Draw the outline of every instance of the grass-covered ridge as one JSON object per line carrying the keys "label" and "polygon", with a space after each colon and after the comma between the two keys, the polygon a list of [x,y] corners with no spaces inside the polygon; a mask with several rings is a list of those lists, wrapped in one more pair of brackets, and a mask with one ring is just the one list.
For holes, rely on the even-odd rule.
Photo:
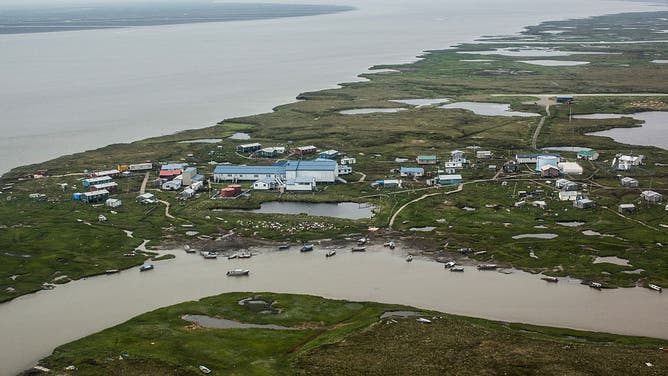
{"label": "grass-covered ridge", "polygon": [[[74,364],[77,375],[135,375],[156,374],[199,375],[198,365],[206,365],[216,374],[233,375],[400,375],[420,373],[426,375],[459,374],[471,375],[490,374],[601,375],[656,374],[668,373],[668,359],[657,348],[666,344],[661,340],[506,323],[460,317],[409,307],[368,302],[355,302],[332,300],[312,296],[266,293],[229,293],[159,309],[139,316],[119,325],[59,347],[41,363],[55,371]],[[300,328],[301,330],[245,329],[207,329],[181,319],[183,314],[196,314],[229,319],[246,323],[269,324]],[[277,314],[257,313],[237,303],[250,296],[276,302]],[[415,317],[379,319],[385,311],[413,311],[434,321],[431,325],[416,323]],[[654,366],[650,370],[644,362],[651,362]]]}

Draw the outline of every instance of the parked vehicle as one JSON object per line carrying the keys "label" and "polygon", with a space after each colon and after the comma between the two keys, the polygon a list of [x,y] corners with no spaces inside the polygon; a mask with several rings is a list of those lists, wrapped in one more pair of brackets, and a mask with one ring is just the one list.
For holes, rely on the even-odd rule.
{"label": "parked vehicle", "polygon": [[141,266],[140,265],[139,271],[142,272],[154,269],[154,265],[152,264],[145,264]]}

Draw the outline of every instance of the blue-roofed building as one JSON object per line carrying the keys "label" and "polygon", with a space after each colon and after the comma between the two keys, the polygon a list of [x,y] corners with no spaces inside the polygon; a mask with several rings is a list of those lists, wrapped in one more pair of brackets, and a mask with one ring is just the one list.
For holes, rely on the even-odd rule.
{"label": "blue-roofed building", "polygon": [[454,174],[450,175],[439,175],[438,178],[438,183],[442,185],[448,185],[461,184],[462,182],[462,176],[458,174]]}
{"label": "blue-roofed building", "polygon": [[424,168],[418,167],[401,167],[400,170],[400,175],[403,177],[407,177],[411,178],[418,177],[423,177],[424,175]]}
{"label": "blue-roofed building", "polygon": [[265,178],[282,178],[285,174],[285,168],[282,166],[250,166],[228,165],[220,165],[215,168],[213,176],[215,182],[232,181],[256,181]]}
{"label": "blue-roofed building", "polygon": [[339,156],[339,152],[336,150],[326,150],[328,151],[324,151],[319,154],[319,158],[325,159],[329,159],[333,160],[338,158]]}
{"label": "blue-roofed building", "polygon": [[178,163],[175,163],[171,164],[164,164],[161,166],[161,170],[178,170],[183,171],[183,170],[186,165],[187,164]]}
{"label": "blue-roofed building", "polygon": [[335,161],[327,159],[318,159],[314,160],[293,160],[287,161],[284,166],[287,180],[295,180],[299,178],[306,178],[311,177],[315,179],[316,183],[335,183],[338,177],[338,163]]}

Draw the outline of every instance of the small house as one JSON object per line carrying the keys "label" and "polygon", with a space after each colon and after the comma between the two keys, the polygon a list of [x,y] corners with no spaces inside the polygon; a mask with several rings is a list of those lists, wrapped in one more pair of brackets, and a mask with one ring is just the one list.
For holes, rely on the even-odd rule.
{"label": "small house", "polygon": [[490,151],[476,151],[476,158],[479,159],[491,159],[492,157],[492,152]]}
{"label": "small house", "polygon": [[182,186],[182,180],[180,179],[173,179],[175,180],[168,181],[163,184],[162,183],[161,189],[164,190],[170,190],[172,191],[180,189]]}
{"label": "small house", "polygon": [[592,199],[583,198],[581,199],[575,200],[573,203],[573,207],[576,208],[583,209],[587,209],[595,207],[595,203]]}
{"label": "small house", "polygon": [[167,163],[169,164],[165,164],[161,165],[161,170],[176,170],[183,171],[183,170],[187,165],[188,164],[180,163]]}
{"label": "small house", "polygon": [[578,163],[574,162],[559,162],[557,165],[560,170],[562,174],[571,175],[582,175],[583,173],[583,169]]}
{"label": "small house", "polygon": [[108,176],[99,176],[101,177],[96,177],[84,179],[82,182],[83,187],[90,187],[91,185],[95,185],[107,183],[112,182],[112,178]]}
{"label": "small house", "polygon": [[467,162],[467,160],[465,156],[465,152],[460,150],[455,150],[450,153],[451,155],[451,161],[465,163]]}
{"label": "small house", "polygon": [[347,175],[352,173],[353,171],[352,167],[351,167],[347,165],[339,165],[337,166],[338,170],[338,175]]}
{"label": "small house", "polygon": [[136,201],[139,203],[144,204],[154,203],[158,201],[157,200],[154,194],[150,193],[145,193],[136,197]]}
{"label": "small house", "polygon": [[107,183],[91,185],[90,187],[90,191],[105,190],[109,191],[110,192],[114,192],[118,190],[118,184],[115,182],[109,182]]}
{"label": "small house", "polygon": [[456,174],[453,174],[449,175],[439,175],[438,178],[438,184],[445,185],[454,185],[461,184],[463,179],[461,175]]}
{"label": "small house", "polygon": [[303,192],[305,191],[309,192],[314,190],[316,186],[316,179],[313,177],[308,177],[298,177],[294,179],[290,179],[286,181],[285,188],[286,191],[299,191]]}
{"label": "small house", "polygon": [[339,151],[331,149],[321,152],[318,157],[319,158],[333,160],[337,159],[339,156]]}
{"label": "small house", "polygon": [[167,180],[173,179],[181,175],[182,174],[182,170],[161,170],[159,173],[159,177],[165,179],[169,179]]}
{"label": "small house", "polygon": [[560,171],[558,167],[553,165],[546,165],[541,167],[540,171],[541,177],[551,178],[555,178],[559,176],[560,176]]}
{"label": "small house", "polygon": [[552,155],[538,155],[535,170],[536,172],[540,172],[542,167],[547,165],[558,166],[559,161],[559,157]]}
{"label": "small house", "polygon": [[520,164],[532,164],[537,163],[538,155],[539,154],[529,153],[522,153],[520,154],[516,154],[515,161]]}
{"label": "small house", "polygon": [[531,204],[532,206],[537,207],[543,209],[547,209],[547,204],[545,201],[539,200],[541,201],[533,201]]}
{"label": "small house", "polygon": [[506,173],[518,173],[520,170],[520,165],[514,162],[511,162],[509,163],[504,164],[503,168],[503,172]]}
{"label": "small house", "polygon": [[81,201],[87,203],[91,203],[105,201],[109,198],[109,191],[102,189],[103,190],[99,190],[90,192],[86,192],[82,193],[81,197]]}
{"label": "small house", "polygon": [[259,143],[248,143],[250,144],[245,144],[237,145],[236,149],[236,152],[243,153],[251,153],[256,151],[262,149],[262,145]]}
{"label": "small house", "polygon": [[419,155],[416,159],[417,164],[422,165],[430,165],[437,164],[438,160],[438,158],[434,155]]}
{"label": "small house", "polygon": [[447,170],[453,170],[462,169],[463,167],[463,163],[460,161],[449,161],[444,163],[444,168]]}
{"label": "small house", "polygon": [[582,198],[582,196],[580,192],[576,191],[560,191],[558,195],[560,201],[577,201],[577,200]]}
{"label": "small house", "polygon": [[204,187],[204,182],[202,181],[195,181],[188,187],[196,192],[197,192],[203,189]]}
{"label": "small house", "polygon": [[646,201],[650,203],[658,203],[662,202],[663,198],[663,196],[659,193],[654,191],[648,190],[641,192],[641,197]]}
{"label": "small house", "polygon": [[153,169],[153,164],[150,162],[146,162],[144,163],[131,164],[127,166],[128,170],[133,172],[151,170]]}
{"label": "small house", "polygon": [[635,205],[633,204],[620,204],[618,207],[618,212],[623,214],[634,213],[637,209]]}
{"label": "small house", "polygon": [[349,157],[345,157],[340,159],[340,164],[343,165],[349,165],[356,164],[356,158]]}
{"label": "small house", "polygon": [[424,175],[424,168],[418,167],[401,167],[400,170],[400,176],[405,177],[412,178],[423,177]]}
{"label": "small house", "polygon": [[105,201],[105,205],[112,208],[117,208],[121,206],[122,206],[122,201],[119,199],[114,199],[110,198]]}
{"label": "small house", "polygon": [[180,193],[180,198],[185,200],[191,198],[195,195],[196,191],[189,187],[185,189]]}
{"label": "small house", "polygon": [[113,170],[109,170],[94,172],[92,174],[93,177],[101,177],[103,176],[116,177],[120,176],[121,173],[122,172],[117,169],[111,169]]}
{"label": "small house", "polygon": [[555,188],[560,189],[562,189],[568,185],[573,183],[573,182],[567,179],[557,179],[555,182]]}
{"label": "small house", "polygon": [[304,155],[315,154],[317,150],[316,146],[310,145],[308,146],[304,146],[298,147],[293,150],[293,153],[297,155]]}
{"label": "small house", "polygon": [[371,185],[374,187],[395,188],[401,188],[402,186],[402,182],[401,180],[391,179],[385,179],[387,180],[382,180],[376,181]]}
{"label": "small house", "polygon": [[254,182],[252,186],[254,190],[274,190],[278,188],[278,183],[276,179],[274,178],[263,178]]}
{"label": "small house", "polygon": [[598,159],[599,157],[599,153],[593,150],[582,150],[577,152],[577,159],[584,160],[589,160],[593,161]]}
{"label": "small house", "polygon": [[255,155],[258,157],[269,158],[275,158],[285,153],[285,147],[266,147],[256,151]]}
{"label": "small house", "polygon": [[629,177],[624,177],[620,179],[620,182],[623,187],[632,188],[638,188],[639,186],[639,182],[637,179]]}

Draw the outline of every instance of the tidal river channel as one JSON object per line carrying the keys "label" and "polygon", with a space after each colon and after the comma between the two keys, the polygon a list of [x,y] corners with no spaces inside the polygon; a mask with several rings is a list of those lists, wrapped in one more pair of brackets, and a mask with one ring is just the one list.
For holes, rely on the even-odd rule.
{"label": "tidal river channel", "polygon": [[[341,299],[374,301],[404,304],[456,314],[502,320],[624,334],[668,338],[668,295],[644,289],[595,290],[580,284],[577,280],[562,279],[557,283],[548,283],[531,274],[515,271],[511,275],[467,267],[464,273],[453,273],[444,268],[443,264],[418,258],[409,263],[404,260],[407,251],[399,245],[395,251],[377,245],[371,246],[364,253],[351,253],[349,247],[338,249],[335,257],[325,258],[325,249],[317,246],[314,252],[300,253],[296,246],[286,251],[251,249],[256,255],[249,259],[229,259],[206,260],[198,255],[175,251],[176,259],[155,262],[155,270],[141,273],[135,268],[117,274],[100,276],[72,282],[54,289],[21,297],[0,306],[0,375],[14,374],[33,365],[59,345],[123,322],[139,314],[168,305],[231,291],[303,293]],[[226,278],[225,272],[235,268],[250,269],[250,277]]]}

